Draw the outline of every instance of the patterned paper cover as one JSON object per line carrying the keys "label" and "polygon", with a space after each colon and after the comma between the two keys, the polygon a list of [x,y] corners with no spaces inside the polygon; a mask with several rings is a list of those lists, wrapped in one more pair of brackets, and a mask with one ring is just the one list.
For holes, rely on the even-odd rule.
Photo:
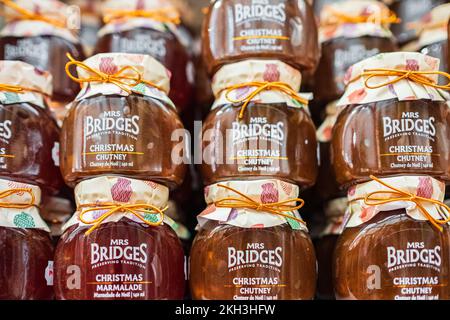
{"label": "patterned paper cover", "polygon": [[[319,38],[320,42],[324,42],[341,37],[346,38],[354,38],[366,36],[389,38],[394,37],[389,28],[390,23],[380,23],[380,18],[386,18],[390,16],[390,11],[386,5],[378,1],[370,0],[348,0],[325,5],[321,12],[320,19]],[[342,22],[339,16],[340,14],[351,17],[361,16],[362,17],[372,17],[366,22],[358,23],[346,22]]]}
{"label": "patterned paper cover", "polygon": [[[149,204],[161,209],[167,207],[169,196],[169,189],[162,185],[149,181],[138,180],[115,176],[104,176],[80,182],[75,188],[75,197],[77,210],[70,220],[63,226],[63,231],[74,225],[86,226],[79,218],[82,211],[81,206],[90,204],[115,203],[120,205],[125,204]],[[121,211],[114,214],[105,219],[102,223],[115,222],[119,221],[125,217],[137,222],[142,223],[143,227],[148,227],[139,218],[130,213]],[[89,212],[84,215],[84,220],[91,221],[105,214],[108,210],[102,209]],[[155,214],[149,213],[142,216],[147,220],[151,222],[156,222],[160,218]],[[176,224],[173,220],[164,214],[164,222],[172,227]]]}
{"label": "patterned paper cover", "polygon": [[[34,206],[27,208],[18,209],[14,208],[6,208],[0,207],[0,226],[10,228],[37,229],[43,230],[47,232],[51,232],[44,220],[41,218],[38,206],[41,204],[41,192],[40,188],[36,186],[13,181],[0,179],[0,192],[3,192],[7,190],[18,189],[29,189],[34,196]],[[32,199],[30,193],[24,192],[19,192],[10,195],[4,198],[0,199],[0,203],[20,204],[29,203]]]}
{"label": "patterned paper cover", "polygon": [[[397,201],[379,205],[366,205],[363,199],[372,192],[383,191],[393,191],[376,181],[371,181],[366,183],[361,184],[351,187],[348,192],[349,209],[345,221],[345,227],[355,227],[367,222],[377,215],[380,211],[388,211],[392,210],[405,209],[408,216],[416,220],[423,221],[428,220],[426,216],[419,210],[414,202],[406,201]],[[381,180],[396,188],[420,197],[443,201],[445,194],[445,183],[437,180],[429,176],[400,176],[381,179]],[[442,219],[446,218],[446,214],[441,207],[435,204],[427,202],[422,202],[422,204],[429,214],[436,219]],[[384,194],[386,195],[377,194],[377,197],[384,197],[382,199],[399,198],[391,194]]]}
{"label": "patterned paper cover", "polygon": [[[306,226],[298,221],[283,217],[276,214],[244,208],[230,208],[216,207],[215,204],[219,200],[230,197],[244,199],[239,195],[234,192],[219,186],[224,185],[234,189],[244,194],[256,202],[265,204],[278,202],[297,198],[299,193],[298,186],[278,180],[272,179],[270,180],[229,181],[211,185],[205,188],[205,199],[208,205],[207,207],[197,218],[200,228],[204,227],[207,222],[211,220],[224,224],[245,228],[266,228],[281,225],[288,223],[292,229],[308,231]],[[301,219],[298,211],[284,212]],[[295,206],[296,202],[292,202],[291,205]]]}
{"label": "patterned paper cover", "polygon": [[[348,69],[345,78],[345,82],[347,86],[346,91],[337,104],[337,106],[343,106],[355,104],[365,104],[392,99],[397,99],[400,101],[423,99],[437,101],[445,101],[448,94],[442,90],[429,86],[417,83],[407,79],[403,79],[393,84],[381,87],[377,89],[370,89],[366,87],[365,83],[367,76],[358,77],[364,72],[368,70],[381,68],[411,71],[439,71],[440,60],[420,53],[410,52],[394,52],[392,53],[382,53],[367,59],[360,61]],[[372,78],[369,82],[370,86],[376,86],[398,78],[397,76],[380,76]],[[436,83],[439,77],[434,74],[423,75]]]}

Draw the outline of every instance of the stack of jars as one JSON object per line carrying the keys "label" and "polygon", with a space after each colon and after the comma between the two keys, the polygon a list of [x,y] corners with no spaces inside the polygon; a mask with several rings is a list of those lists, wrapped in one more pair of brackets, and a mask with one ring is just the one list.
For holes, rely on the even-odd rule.
{"label": "stack of jars", "polygon": [[341,187],[347,190],[349,205],[344,223],[345,228],[338,241],[335,253],[334,278],[336,298],[341,299],[391,299],[406,300],[429,299],[449,299],[450,252],[449,207],[443,203],[445,194],[445,183],[450,180],[450,114],[445,95],[438,84],[439,60],[419,53],[398,52],[382,54],[362,61],[352,66],[345,77],[346,90],[338,105],[343,108],[336,123],[332,140],[332,157],[337,180]]}
{"label": "stack of jars", "polygon": [[146,55],[114,53],[96,55],[83,62],[72,59],[66,68],[68,74],[73,80],[82,84],[81,92],[74,101],[62,127],[61,140],[61,168],[65,182],[75,188],[76,212],[64,227],[65,231],[58,243],[55,255],[55,292],[58,299],[181,299],[184,294],[184,256],[181,243],[173,229],[174,222],[164,214],[166,209],[170,188],[174,188],[182,182],[185,170],[186,140],[176,141],[170,135],[177,134],[184,139],[185,133],[176,108],[168,97],[170,86],[169,72],[156,60]]}
{"label": "stack of jars", "polygon": [[52,93],[52,78],[50,74],[23,62],[15,61],[0,61],[0,222],[0,293],[0,299],[53,299],[53,247],[48,227],[41,217],[39,207],[42,196],[55,194],[63,184],[59,168],[59,128],[51,116],[46,101]]}
{"label": "stack of jars", "polygon": [[297,211],[303,204],[298,191],[314,184],[317,173],[317,145],[314,125],[309,114],[306,97],[297,93],[300,89],[302,74],[313,72],[318,61],[319,51],[317,32],[311,6],[307,1],[253,1],[217,0],[210,5],[203,31],[203,56],[212,78],[212,88],[216,99],[203,125],[201,173],[205,184],[205,199],[208,206],[198,217],[198,232],[192,247],[190,259],[190,285],[193,299],[260,300],[289,299],[310,299],[314,297],[316,281],[316,262],[314,249],[305,224]]}

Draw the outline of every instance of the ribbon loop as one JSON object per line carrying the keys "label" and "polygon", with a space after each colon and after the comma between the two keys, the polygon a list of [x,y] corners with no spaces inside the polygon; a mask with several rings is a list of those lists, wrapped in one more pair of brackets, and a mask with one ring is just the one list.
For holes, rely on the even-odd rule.
{"label": "ribbon loop", "polygon": [[15,203],[7,202],[2,202],[0,201],[0,208],[26,209],[31,207],[36,206],[35,201],[35,196],[31,188],[18,188],[16,189],[10,189],[0,192],[0,200],[3,199],[15,194],[20,195],[23,193],[28,193],[30,196],[30,200],[27,202],[20,203],[20,202]]}
{"label": "ribbon loop", "polygon": [[[264,91],[274,90],[282,92],[302,104],[308,105],[308,100],[302,97],[293,89],[286,83],[282,82],[260,82],[256,81],[254,82],[248,82],[230,86],[223,90],[226,91],[225,98],[232,103],[243,103],[239,115],[239,119],[242,119],[246,108],[251,101],[260,93]],[[244,97],[242,98],[234,99],[230,97],[231,92],[238,89],[246,88],[248,87],[255,87],[256,89]]]}
{"label": "ribbon loop", "polygon": [[[429,198],[422,197],[397,188],[389,184],[374,176],[369,176],[372,180],[377,182],[390,190],[388,190],[371,192],[363,198],[354,199],[353,201],[358,201],[363,200],[366,206],[376,206],[395,202],[404,201],[414,203],[423,215],[426,218],[430,221],[432,225],[442,232],[443,230],[442,226],[450,222],[450,207],[441,201]],[[436,205],[442,209],[449,218],[443,219],[436,219],[430,214],[424,206],[426,203]]]}
{"label": "ribbon loop", "polygon": [[387,15],[382,16],[382,12],[375,12],[369,15],[349,15],[345,13],[335,9],[331,6],[326,6],[325,10],[329,11],[332,15],[332,17],[337,21],[333,23],[326,21],[324,25],[347,24],[372,23],[381,25],[386,24],[396,24],[401,22],[401,19],[397,17],[395,13],[389,10]]}
{"label": "ribbon loop", "polygon": [[[366,77],[364,84],[366,88],[371,89],[377,89],[394,84],[402,80],[409,80],[416,83],[421,84],[425,86],[429,86],[437,89],[450,90],[450,74],[442,71],[416,71],[399,69],[381,68],[376,68],[374,69],[366,69],[359,75],[349,81],[348,84],[352,83],[358,80],[363,77]],[[433,80],[426,76],[428,75],[434,75],[446,77],[448,81],[446,85],[439,85]],[[379,77],[396,77],[393,79],[377,85],[372,85],[368,82],[372,79]]]}
{"label": "ribbon loop", "polygon": [[[16,4],[14,1],[10,0],[0,0],[0,1],[3,5],[8,7],[20,14],[23,20],[31,20],[42,21],[52,25],[59,28],[66,28],[66,21],[61,21],[47,17],[41,14],[30,11]],[[6,17],[6,15],[3,11],[2,15]]]}
{"label": "ribbon loop", "polygon": [[[131,214],[140,219],[144,223],[150,226],[159,226],[163,223],[164,219],[164,211],[168,209],[166,207],[162,209],[152,205],[148,204],[128,204],[106,203],[101,203],[97,204],[86,204],[81,206],[81,208],[86,208],[88,209],[83,209],[79,215],[79,220],[84,224],[93,226],[84,234],[88,235],[98,228],[103,221],[114,214],[118,212],[126,212]],[[84,218],[87,213],[100,210],[104,210],[106,211],[97,218],[89,221]],[[155,222],[149,221],[145,219],[144,214],[157,214],[160,218]]]}
{"label": "ribbon loop", "polygon": [[113,9],[107,9],[105,14],[103,18],[105,24],[109,23],[112,21],[127,18],[147,18],[158,22],[165,23],[180,24],[181,22],[180,15],[178,11],[175,7],[169,6],[171,7],[162,8],[151,10],[135,10]]}
{"label": "ribbon loop", "polygon": [[[262,203],[254,200],[246,195],[235,189],[225,185],[218,184],[219,187],[226,189],[238,195],[243,198],[231,197],[224,198],[219,200],[214,203],[215,206],[221,208],[235,208],[250,209],[261,212],[266,212],[286,218],[294,220],[306,226],[306,222],[292,215],[284,213],[294,211],[301,209],[304,205],[304,200],[299,198],[290,199],[283,201],[271,203]],[[289,204],[293,202],[299,202],[299,205],[295,205]]]}
{"label": "ribbon loop", "polygon": [[[81,84],[88,82],[110,83],[115,85],[129,94],[133,92],[132,88],[142,83],[155,88],[163,92],[165,91],[155,84],[147,80],[143,79],[143,74],[136,68],[132,66],[127,66],[123,67],[114,74],[107,74],[99,70],[95,69],[80,61],[75,60],[70,53],[66,53],[67,56],[70,61],[66,64],[65,69],[66,73],[72,80]],[[70,71],[70,67],[74,66],[81,68],[91,74],[92,76],[83,78],[74,76]]]}

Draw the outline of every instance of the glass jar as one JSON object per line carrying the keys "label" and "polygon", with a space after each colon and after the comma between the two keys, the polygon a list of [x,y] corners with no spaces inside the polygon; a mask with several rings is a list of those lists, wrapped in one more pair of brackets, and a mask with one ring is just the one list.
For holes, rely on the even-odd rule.
{"label": "glass jar", "polygon": [[66,105],[73,100],[79,91],[79,85],[71,81],[64,71],[64,67],[68,60],[64,53],[69,52],[73,57],[83,60],[84,56],[83,50],[79,40],[70,29],[76,27],[70,25],[68,15],[71,9],[62,2],[55,0],[15,0],[14,4],[36,16],[30,20],[27,15],[23,14],[7,5],[6,11],[9,18],[1,33],[0,42],[0,60],[17,60],[26,62],[42,70],[47,70],[53,75],[53,92],[50,104],[51,110],[55,112],[57,120],[61,123],[67,111]]}
{"label": "glass jar", "polygon": [[214,300],[286,300],[313,299],[315,291],[316,277],[316,263],[313,245],[306,229],[299,219],[298,211],[284,212],[285,217],[271,213],[262,209],[258,211],[243,206],[235,207],[231,201],[223,200],[231,197],[239,201],[245,201],[244,195],[256,202],[278,210],[270,204],[280,201],[293,200],[285,205],[294,209],[296,198],[299,190],[297,186],[277,180],[259,180],[257,181],[231,181],[221,184],[211,185],[205,189],[205,195],[208,205],[207,209],[198,216],[199,230],[192,246],[190,258],[190,286],[193,299]]}
{"label": "glass jar", "polygon": [[308,1],[300,0],[269,0],[265,1],[243,0],[216,0],[211,2],[203,27],[202,36],[203,40],[203,56],[209,73],[213,74],[221,67],[226,64],[233,63],[246,59],[258,58],[279,60],[289,64],[303,72],[314,71],[317,65],[320,55],[320,50],[317,35],[317,28],[312,7]]}
{"label": "glass jar", "polygon": [[[347,69],[357,62],[383,52],[397,51],[397,46],[394,38],[389,30],[390,22],[381,23],[373,21],[393,19],[389,10],[385,5],[378,1],[356,0],[347,0],[325,6],[321,13],[319,38],[322,46],[322,55],[315,76],[315,84],[313,90],[315,100],[326,104],[340,98],[345,91],[344,78]],[[359,23],[350,23],[351,19],[360,19]]]}
{"label": "glass jar", "polygon": [[[71,220],[66,224],[64,233],[58,243],[55,255],[55,288],[56,298],[62,300],[142,300],[183,299],[185,280],[184,273],[184,253],[180,241],[170,225],[174,223],[171,219],[160,214],[156,209],[162,209],[167,205],[169,190],[165,187],[150,181],[135,180],[121,177],[110,177],[105,176],[81,182],[75,189],[77,210]],[[97,224],[99,217],[106,218]],[[111,208],[117,209],[111,214]]]}
{"label": "glass jar", "polygon": [[[171,72],[171,91],[168,95],[181,112],[190,106],[193,91],[194,73],[192,62],[184,43],[184,39],[176,24],[178,19],[178,12],[170,0],[134,0],[130,1],[108,0],[103,5],[103,15],[106,23],[99,32],[95,52],[100,53],[118,52],[150,55],[164,65]],[[161,10],[172,10],[171,14]]]}
{"label": "glass jar", "polygon": [[[418,84],[410,80],[401,80],[384,87],[387,76],[379,76],[371,78],[360,77],[362,70],[381,68],[400,70],[403,74],[409,70],[437,72],[439,60],[417,53],[403,53],[380,54],[354,65],[348,75],[348,79],[358,79],[354,81],[350,81],[345,94],[337,105],[344,106],[338,118],[334,129],[332,143],[332,155],[337,181],[343,187],[369,180],[370,175],[382,176],[412,174],[426,174],[442,180],[450,180],[450,110],[445,100],[435,88]],[[431,81],[437,81],[437,76],[429,75]],[[379,88],[369,88],[365,85],[371,86],[381,84]]]}
{"label": "glass jar", "polygon": [[[313,185],[317,174],[317,144],[314,125],[310,117],[306,101],[300,102],[296,100],[305,100],[296,93],[299,89],[301,80],[300,72],[281,62],[274,60],[248,60],[223,67],[214,77],[213,88],[216,100],[203,125],[203,150],[204,158],[201,169],[205,185],[227,180],[240,179],[260,179],[266,177],[282,179],[306,187]],[[271,87],[273,83],[277,87]]]}
{"label": "glass jar", "polygon": [[[47,226],[40,216],[38,207],[41,199],[41,189],[36,186],[8,180],[0,180],[0,192],[7,194],[2,197],[2,204],[0,208],[0,253],[1,257],[0,262],[0,300],[53,300],[53,246]],[[7,208],[7,205],[15,205],[21,208]]]}
{"label": "glass jar", "polygon": [[[74,102],[63,124],[61,138],[61,169],[66,183],[72,186],[84,179],[92,178],[94,176],[111,174],[144,179],[152,179],[174,187],[182,182],[185,171],[184,161],[188,151],[186,138],[181,143],[185,154],[180,156],[173,154],[173,148],[180,146],[180,141],[172,141],[171,135],[178,132],[184,139],[186,134],[175,107],[166,94],[169,90],[169,79],[167,70],[150,56],[131,54],[111,53],[109,54],[99,54],[86,60],[84,64],[104,74],[114,74],[123,68],[132,67],[136,69],[126,69],[122,75],[130,77],[136,76],[136,71],[140,71],[143,82],[137,85],[96,82],[84,83],[82,90]],[[78,73],[81,78],[90,78],[93,74],[78,66]]]}
{"label": "glass jar", "polygon": [[[338,241],[335,253],[334,282],[337,299],[370,300],[428,300],[449,299],[450,231],[448,224],[442,225],[442,232],[433,226],[422,211],[413,203],[399,199],[394,190],[373,181],[358,186],[349,190],[350,216],[345,228]],[[444,199],[445,184],[428,176],[404,176],[381,180],[391,186],[414,195],[440,201]],[[443,219],[442,208],[435,204],[423,201],[419,202],[433,219]],[[372,192],[378,192],[373,196],[392,200],[385,204],[366,205],[363,199]]]}
{"label": "glass jar", "polygon": [[0,178],[38,185],[47,192],[52,193],[58,192],[63,183],[59,167],[59,129],[52,117],[46,103],[46,96],[51,95],[52,85],[52,78],[48,73],[41,71],[26,63],[17,61],[1,61],[0,80]]}

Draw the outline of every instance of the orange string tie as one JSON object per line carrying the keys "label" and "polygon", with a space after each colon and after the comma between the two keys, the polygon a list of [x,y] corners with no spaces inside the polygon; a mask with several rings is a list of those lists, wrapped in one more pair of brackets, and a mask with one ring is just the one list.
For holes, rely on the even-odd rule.
{"label": "orange string tie", "polygon": [[[38,13],[35,13],[17,5],[14,1],[10,0],[0,0],[0,3],[3,3],[5,7],[6,6],[12,9],[21,15],[20,19],[25,20],[31,20],[42,21],[50,24],[56,27],[63,28],[67,27],[66,26],[66,21],[61,21],[47,17],[44,16]],[[2,16],[6,16],[5,12],[2,12]]]}
{"label": "orange string tie", "polygon": [[168,7],[164,8],[150,10],[133,10],[111,9],[107,9],[105,14],[103,20],[105,24],[115,20],[126,18],[146,18],[157,21],[163,23],[167,23],[180,24],[181,22],[180,15],[176,7]]}
{"label": "orange string tie", "polygon": [[344,13],[335,9],[328,5],[325,9],[331,12],[333,16],[337,21],[334,23],[329,22],[325,22],[325,25],[336,24],[346,24],[373,23],[381,25],[384,24],[393,24],[400,23],[401,19],[397,17],[394,12],[390,11],[387,16],[380,13],[374,13],[370,15],[359,15],[355,16]]}
{"label": "orange string tie", "polygon": [[[283,82],[250,82],[246,83],[243,83],[231,86],[224,89],[226,92],[225,98],[232,103],[243,103],[239,115],[239,119],[242,119],[246,108],[253,98],[259,94],[264,91],[274,90],[282,92],[286,94],[295,100],[304,105],[308,105],[308,100],[302,97],[294,90],[287,84]],[[230,93],[235,90],[247,87],[256,87],[256,89],[245,97],[237,99],[233,99],[230,97]]]}
{"label": "orange string tie", "polygon": [[[217,201],[213,204],[217,207],[224,208],[243,208],[250,209],[262,212],[266,212],[274,214],[285,218],[294,220],[305,225],[306,224],[303,220],[291,215],[284,213],[294,211],[301,209],[304,205],[304,200],[299,198],[294,198],[279,202],[269,203],[261,203],[256,201],[235,189],[222,184],[218,184],[219,187],[224,188],[233,192],[237,194],[243,198],[232,197],[228,197]],[[289,204],[293,202],[300,202],[300,205],[295,205]]]}
{"label": "orange string tie", "polygon": [[18,93],[33,92],[39,93],[43,95],[48,95],[42,91],[37,89],[24,87],[22,86],[12,85],[0,83],[0,92],[3,91]]}
{"label": "orange string tie", "polygon": [[[141,221],[150,226],[158,226],[162,224],[164,220],[164,211],[168,209],[166,207],[162,209],[149,204],[128,204],[106,203],[102,203],[100,204],[86,204],[81,206],[81,208],[87,208],[82,211],[79,216],[79,220],[84,224],[93,226],[84,234],[88,235],[98,228],[101,223],[106,219],[114,214],[118,212],[126,212],[138,217]],[[87,213],[100,210],[107,210],[101,216],[95,219],[88,221],[84,217]],[[152,222],[145,219],[144,214],[158,214],[159,218],[157,222]]]}
{"label": "orange string tie", "polygon": [[[160,88],[160,87],[153,83],[142,78],[142,73],[136,68],[132,66],[126,66],[122,68],[114,74],[107,74],[93,68],[89,66],[83,62],[75,60],[70,53],[66,54],[70,61],[66,64],[65,69],[66,73],[72,80],[81,84],[89,82],[111,83],[117,86],[129,94],[133,93],[132,92],[132,87],[136,86],[141,83],[151,86],[161,91],[165,91]],[[80,78],[71,74],[70,67],[74,65],[81,68],[92,74],[92,77]],[[125,75],[126,71],[133,75]]]}
{"label": "orange string tie", "polygon": [[[364,84],[366,88],[371,89],[376,89],[396,83],[402,80],[409,80],[419,84],[432,87],[437,89],[450,90],[450,74],[442,71],[416,71],[397,69],[380,68],[378,69],[365,69],[360,75],[349,81],[349,83],[355,82],[362,77],[366,77]],[[436,75],[445,77],[449,80],[447,84],[443,85],[439,85],[433,80],[427,77],[427,75]],[[370,85],[369,82],[372,79],[378,77],[395,77],[394,79],[377,85]]]}
{"label": "orange string tie", "polygon": [[15,194],[19,195],[23,193],[27,193],[30,195],[30,199],[28,202],[20,203],[0,202],[0,208],[26,209],[31,207],[36,206],[35,201],[35,197],[33,192],[32,189],[28,188],[19,188],[15,189],[10,189],[0,192],[0,199],[4,199],[10,196]]}
{"label": "orange string tie", "polygon": [[390,185],[374,176],[370,176],[371,179],[379,183],[384,186],[391,190],[381,191],[377,191],[370,193],[365,197],[363,198],[354,199],[354,201],[364,200],[364,203],[369,206],[376,206],[394,202],[403,201],[415,203],[421,212],[432,224],[435,227],[442,232],[443,230],[442,225],[446,224],[450,222],[450,218],[444,219],[445,220],[436,219],[430,215],[423,205],[425,203],[429,203],[437,205],[441,208],[443,208],[447,216],[450,212],[450,208],[446,204],[441,201],[429,198],[421,197],[408,192],[402,190]]}

